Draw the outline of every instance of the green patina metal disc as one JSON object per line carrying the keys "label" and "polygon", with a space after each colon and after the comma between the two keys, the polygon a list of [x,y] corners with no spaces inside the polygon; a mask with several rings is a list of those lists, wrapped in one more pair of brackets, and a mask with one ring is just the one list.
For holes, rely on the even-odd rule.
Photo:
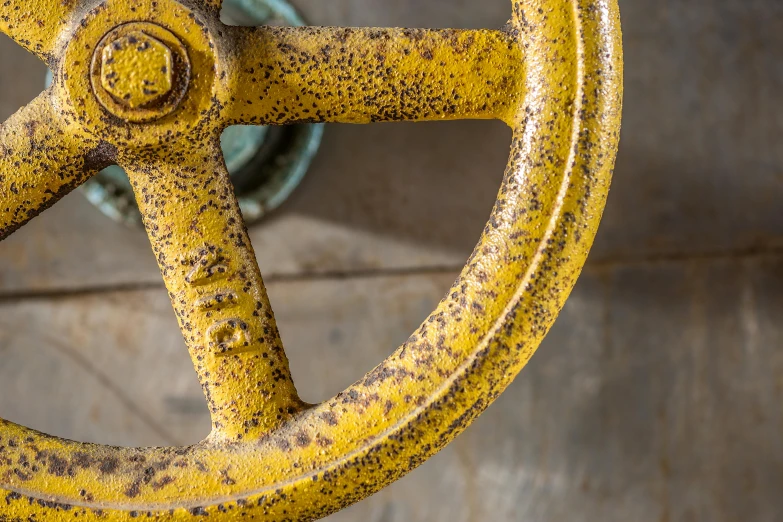
{"label": "green patina metal disc", "polygon": [[[221,137],[221,144],[227,167],[233,181],[245,222],[249,224],[255,223],[284,202],[302,180],[319,148],[323,132],[323,124],[301,124],[284,127],[273,127],[241,125],[227,128]],[[128,178],[121,167],[112,165],[87,181],[81,188],[87,199],[113,220],[134,226],[140,226],[142,222]],[[292,6],[283,0],[225,0],[221,18],[228,25],[307,25]],[[51,82],[51,74],[47,74],[47,87]]]}

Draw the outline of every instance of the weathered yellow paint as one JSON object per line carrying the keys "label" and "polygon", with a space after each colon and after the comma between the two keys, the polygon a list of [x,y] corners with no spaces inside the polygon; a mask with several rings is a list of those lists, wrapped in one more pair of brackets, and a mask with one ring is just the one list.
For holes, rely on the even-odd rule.
{"label": "weathered yellow paint", "polygon": [[285,124],[301,122],[339,121],[349,123],[368,123],[376,121],[414,121],[468,119],[501,119],[511,124],[524,94],[525,51],[508,31],[472,30],[369,29],[315,27],[308,28],[272,27],[246,28],[232,27],[228,35],[236,51],[232,58],[232,67],[244,72],[232,76],[230,104],[226,115],[232,123]]}
{"label": "weathered yellow paint", "polygon": [[8,119],[0,128],[0,175],[2,179],[0,214],[0,240],[4,238],[97,172],[97,158],[90,152],[92,144],[68,133],[53,106],[52,94],[50,90],[41,94],[33,101]]}
{"label": "weathered yellow paint", "polygon": [[[128,122],[141,123],[159,119],[173,112],[186,95],[191,79],[191,64],[188,51],[177,36],[160,25],[146,22],[133,22],[120,25],[105,35],[95,47],[92,57],[90,82],[94,96],[106,111],[120,119]],[[88,43],[85,52],[93,48],[92,43]]]}
{"label": "weathered yellow paint", "polygon": [[297,396],[272,311],[218,144],[216,140],[202,148],[178,146],[168,154],[140,160],[136,154],[121,155],[120,162],[128,173],[157,259],[168,288],[177,317],[212,412],[213,439],[256,440],[301,410],[304,406]]}
{"label": "weathered yellow paint", "polygon": [[100,76],[101,86],[114,97],[117,102],[135,108],[154,103],[169,93],[173,86],[173,58],[171,50],[165,44],[142,31],[134,31],[105,44],[100,55]]}
{"label": "weathered yellow paint", "polygon": [[58,38],[69,30],[74,23],[78,23],[76,17],[83,1],[79,0],[56,1],[50,0],[4,0],[0,5],[0,32],[12,36],[15,41],[38,56],[49,65],[53,65],[59,49]]}
{"label": "weathered yellow paint", "polygon": [[[128,520],[139,517],[163,520],[261,518],[274,521],[315,519],[360,500],[408,472],[451,441],[501,393],[531,357],[568,297],[589,252],[608,193],[620,126],[622,71],[619,18],[615,0],[532,0],[512,2],[513,20],[503,31],[298,28],[226,28],[217,21],[216,0],[193,9],[172,0],[108,0],[99,7],[83,11],[78,23],[54,25],[61,28],[54,88],[0,128],[2,217],[0,235],[8,234],[100,166],[116,161],[130,173],[139,205],[177,316],[212,412],[213,434],[201,444],[185,448],[114,448],[61,440],[0,420],[0,520]],[[353,386],[325,403],[307,406],[298,400],[259,271],[219,152],[218,138],[224,126],[239,122],[283,124],[299,121],[365,121],[501,118],[515,128],[511,156],[495,208],[473,256],[443,302],[399,350]],[[94,62],[106,34],[128,22],[152,24],[170,32],[188,53],[189,81],[174,109],[142,122],[123,112],[107,112],[94,91]],[[1,28],[19,41],[37,33],[27,18],[13,20],[14,12],[0,6]]]}

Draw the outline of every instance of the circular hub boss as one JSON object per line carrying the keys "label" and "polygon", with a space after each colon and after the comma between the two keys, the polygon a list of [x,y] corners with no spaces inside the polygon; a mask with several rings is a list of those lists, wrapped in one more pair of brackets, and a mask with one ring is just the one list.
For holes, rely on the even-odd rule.
{"label": "circular hub boss", "polygon": [[[282,205],[302,180],[319,148],[325,125],[316,123],[275,126],[236,125],[226,128],[221,136],[221,149],[239,201],[239,205],[246,224],[254,224]],[[89,179],[80,187],[86,198],[107,217],[130,226],[144,226],[129,179],[121,167],[112,165]],[[284,0],[224,0],[220,19],[230,25],[307,25],[294,8]],[[141,94],[148,104],[147,96],[155,96],[157,100],[164,95],[154,79],[144,78],[136,84],[142,88]],[[154,68],[155,59],[146,59],[140,65],[148,76],[160,73],[173,75],[173,70],[160,64]],[[116,85],[117,72],[106,69],[108,89]],[[96,52],[93,58],[94,67],[103,64],[97,59],[104,57]],[[46,88],[53,82],[52,72],[47,69]],[[111,112],[114,100],[110,99],[102,104]],[[179,52],[180,61],[187,65],[187,53]],[[175,47],[180,47],[175,36],[170,35],[166,40],[173,42]],[[173,82],[165,76],[161,84],[169,87]],[[152,26],[152,32],[160,32],[159,26]],[[100,68],[92,76],[100,79]],[[104,46],[110,53],[114,51],[113,47]],[[174,107],[181,98],[170,102]],[[115,97],[124,99],[127,92]],[[128,53],[131,57],[145,54]],[[147,34],[142,31],[142,38],[147,38]]]}
{"label": "circular hub boss", "polygon": [[[186,448],[118,448],[61,440],[0,419],[0,520],[181,520],[209,516],[216,520],[306,520],[319,518],[366,497],[405,474],[451,441],[502,392],[531,356],[551,326],[577,278],[592,243],[607,196],[619,134],[622,74],[619,17],[615,0],[513,0],[512,19],[503,30],[461,30],[229,27],[218,22],[221,0],[6,0],[0,7],[0,30],[43,59],[55,73],[54,85],[0,126],[0,237],[5,237],[99,170],[115,162],[128,172],[144,222],[211,413],[213,430],[205,442]],[[408,341],[379,366],[336,397],[318,405],[305,404],[297,396],[269,302],[219,147],[220,132],[228,125],[459,119],[498,117],[514,129],[511,157],[496,205],[473,255],[447,296]]]}
{"label": "circular hub boss", "polygon": [[158,119],[174,111],[185,95],[190,78],[190,62],[186,50],[174,34],[159,25],[152,23],[135,22],[121,25],[108,33],[97,46],[92,56],[91,81],[94,94],[106,111],[122,120],[130,122],[143,122]]}

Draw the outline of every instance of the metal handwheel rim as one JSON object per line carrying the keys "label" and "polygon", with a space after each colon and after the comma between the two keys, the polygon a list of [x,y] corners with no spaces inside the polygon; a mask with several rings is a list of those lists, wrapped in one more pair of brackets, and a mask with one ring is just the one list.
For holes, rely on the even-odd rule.
{"label": "metal handwheel rim", "polygon": [[[42,519],[128,520],[141,516],[163,521],[208,515],[217,520],[263,515],[269,520],[306,520],[324,516],[368,496],[414,468],[454,438],[498,396],[530,358],[551,325],[574,284],[591,245],[606,199],[618,140],[622,77],[619,19],[615,0],[533,0],[513,3],[513,22],[503,31],[346,30],[332,29],[260,29],[250,32],[221,28],[208,19],[220,0],[200,0],[213,9],[188,14],[178,35],[206,55],[195,54],[194,68],[209,67],[213,32],[224,31],[235,45],[215,51],[216,68],[235,63],[246,39],[263,35],[265,60],[279,51],[285,61],[279,74],[296,74],[296,60],[288,62],[285,46],[290,38],[304,50],[308,45],[385,46],[386,59],[437,82],[423,87],[459,97],[430,99],[430,110],[396,96],[355,105],[325,105],[323,114],[273,110],[274,106],[251,107],[252,86],[244,86],[247,104],[239,103],[235,82],[192,85],[184,104],[202,108],[162,122],[143,134],[112,120],[94,122],[90,110],[76,110],[85,99],[79,77],[63,77],[59,90],[47,92],[28,112],[20,111],[1,134],[9,157],[57,132],[46,128],[47,117],[75,132],[88,123],[106,134],[77,137],[92,144],[80,158],[79,169],[88,170],[115,158],[134,170],[134,189],[147,214],[147,228],[182,327],[187,341],[210,402],[215,430],[204,443],[188,448],[115,448],[64,441],[0,420],[0,516],[38,516]],[[275,117],[273,124],[312,119],[367,122],[385,119],[453,119],[457,117],[500,117],[515,128],[511,158],[499,197],[479,245],[450,293],[403,347],[348,390],[317,406],[304,405],[288,387],[287,365],[260,277],[241,272],[256,263],[226,190],[207,116],[213,98],[227,107],[219,122]],[[61,181],[34,178],[48,190],[25,194],[17,209],[3,213],[3,237],[80,181],[76,167],[66,166]],[[103,10],[93,10],[73,40],[90,37],[90,23],[124,13],[109,0]],[[192,129],[193,144],[155,146],[155,141],[180,128]],[[54,44],[22,32],[21,43],[50,61]],[[258,299],[250,324],[221,315],[236,302],[240,314],[247,299]],[[447,57],[463,59],[465,79],[427,64]],[[189,9],[170,0],[158,0],[172,9],[149,19],[157,24]],[[259,373],[259,383],[239,382],[238,378],[268,370],[259,361],[261,352],[277,373]],[[27,138],[11,131],[31,113],[40,123],[27,127]],[[213,368],[230,368],[235,381],[210,381]],[[342,51],[331,46],[319,66],[327,69]],[[75,43],[63,55],[72,63],[84,53]],[[381,71],[377,75],[396,89],[401,77]],[[57,163],[47,149],[30,161]],[[204,195],[186,192],[187,183],[203,183]],[[198,234],[224,242],[198,247]],[[192,205],[199,215],[190,224],[182,211]],[[501,56],[487,55],[488,49],[502,54],[509,71],[497,69]],[[55,92],[62,115],[46,107]],[[17,28],[0,18],[0,30],[13,34]],[[59,136],[66,151],[76,138]],[[487,81],[483,87],[466,83],[477,78]],[[484,92],[494,81],[501,93]],[[9,208],[17,193],[4,194]],[[245,415],[256,407],[265,415]],[[251,389],[267,398],[250,397]]]}

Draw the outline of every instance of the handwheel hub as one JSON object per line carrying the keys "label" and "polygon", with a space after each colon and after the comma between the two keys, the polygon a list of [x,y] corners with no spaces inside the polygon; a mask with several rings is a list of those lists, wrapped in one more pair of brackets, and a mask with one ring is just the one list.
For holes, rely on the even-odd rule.
{"label": "handwheel hub", "polygon": [[183,99],[190,80],[190,62],[185,48],[174,34],[158,25],[150,23],[130,23],[115,28],[104,37],[93,55],[91,76],[93,92],[103,107],[114,115],[126,121],[141,122],[154,120],[173,112]]}
{"label": "handwheel hub", "polygon": [[[306,174],[319,148],[324,128],[323,124],[302,124],[284,127],[245,125],[230,126],[221,135],[222,150],[238,197],[243,216],[249,226],[256,223],[282,205],[298,186]],[[120,166],[112,165],[91,178],[80,188],[87,199],[109,218],[132,227],[142,226],[142,218],[127,174]],[[286,0],[224,0],[221,20],[231,26],[281,25],[288,26],[303,26],[308,24]],[[45,86],[50,87],[53,82],[53,73],[47,70]]]}
{"label": "handwheel hub", "polygon": [[172,66],[173,59],[171,51],[165,44],[141,31],[134,31],[105,45],[101,53],[101,86],[114,97],[117,102],[133,109],[152,104],[164,97],[171,91],[173,81]]}
{"label": "handwheel hub", "polygon": [[86,133],[116,148],[159,150],[188,134],[195,141],[210,136],[218,137],[220,130],[220,111],[218,102],[225,99],[220,73],[225,70],[216,35],[221,27],[203,13],[175,0],[145,0],[131,5],[123,0],[108,0],[82,15],[66,39],[67,44],[53,72],[53,90],[65,104],[63,108],[75,117],[67,122],[74,132]]}

